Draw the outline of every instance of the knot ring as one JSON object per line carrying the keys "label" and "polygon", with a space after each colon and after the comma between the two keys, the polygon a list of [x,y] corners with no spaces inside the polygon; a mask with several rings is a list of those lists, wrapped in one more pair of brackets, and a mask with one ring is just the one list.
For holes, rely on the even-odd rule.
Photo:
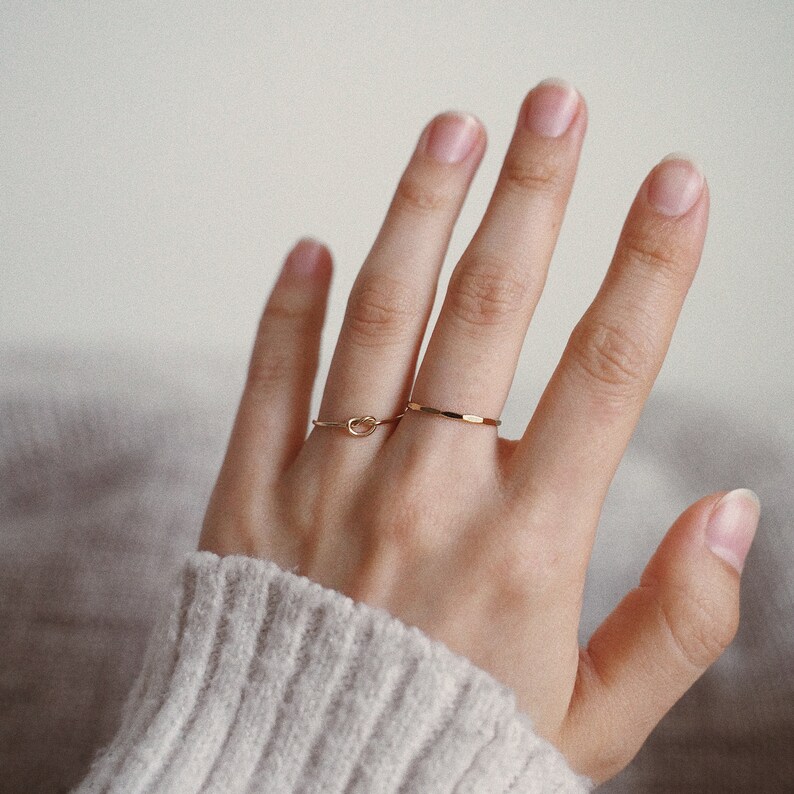
{"label": "knot ring", "polygon": [[344,428],[352,435],[358,437],[363,437],[371,435],[379,425],[395,422],[403,417],[404,413],[395,417],[379,420],[370,415],[349,418],[348,420],[339,422],[335,421],[330,421],[312,420],[313,426],[323,427]]}

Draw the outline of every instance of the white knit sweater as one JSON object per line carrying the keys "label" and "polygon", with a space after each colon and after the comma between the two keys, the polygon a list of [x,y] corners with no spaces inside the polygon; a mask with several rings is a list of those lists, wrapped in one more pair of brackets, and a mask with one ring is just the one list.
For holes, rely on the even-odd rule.
{"label": "white knit sweater", "polygon": [[514,693],[466,659],[383,610],[365,605],[266,561],[240,556],[219,557],[209,552],[191,553],[152,633],[143,666],[125,706],[121,725],[110,745],[100,752],[76,792],[164,792],[176,794],[191,792],[323,792],[407,793],[582,792],[592,789],[592,782],[573,773],[560,752],[534,732],[529,718],[517,710]]}

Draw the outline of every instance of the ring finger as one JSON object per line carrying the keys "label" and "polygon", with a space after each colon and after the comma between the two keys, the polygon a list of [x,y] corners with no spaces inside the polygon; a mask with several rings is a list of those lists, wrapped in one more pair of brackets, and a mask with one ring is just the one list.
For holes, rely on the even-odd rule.
{"label": "ring finger", "polygon": [[381,229],[354,283],[327,379],[320,409],[320,420],[340,422],[354,416],[374,415],[378,419],[396,415],[404,409],[415,373],[416,361],[433,303],[438,277],[453,229],[468,188],[485,149],[485,131],[473,116],[450,112],[439,115],[428,124],[401,179]]}

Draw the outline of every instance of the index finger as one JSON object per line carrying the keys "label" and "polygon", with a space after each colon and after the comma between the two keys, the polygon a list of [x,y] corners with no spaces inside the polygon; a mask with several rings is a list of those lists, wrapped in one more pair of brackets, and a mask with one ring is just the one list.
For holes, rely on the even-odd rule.
{"label": "index finger", "polygon": [[513,458],[517,481],[525,496],[541,487],[546,504],[550,499],[561,515],[597,518],[605,496],[663,362],[685,298],[699,264],[708,218],[708,191],[700,168],[680,155],[670,155],[652,170],[639,190],[623,228],[612,263],[593,302],[571,333],[566,349],[541,398]]}

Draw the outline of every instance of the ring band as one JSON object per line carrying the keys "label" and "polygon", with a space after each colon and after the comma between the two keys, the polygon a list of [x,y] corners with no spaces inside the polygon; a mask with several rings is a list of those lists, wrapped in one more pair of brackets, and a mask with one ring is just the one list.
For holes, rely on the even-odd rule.
{"label": "ring band", "polygon": [[481,416],[470,414],[463,414],[451,411],[442,410],[419,404],[415,402],[408,402],[407,407],[409,409],[434,415],[440,415],[451,419],[455,419],[474,424],[482,424],[496,426],[502,425],[501,419],[486,418]]}
{"label": "ring band", "polygon": [[358,437],[364,437],[372,434],[379,425],[395,422],[403,417],[404,413],[395,417],[378,420],[374,417],[370,415],[358,417],[353,417],[343,422],[330,421],[312,420],[313,425],[320,427],[345,428],[352,435]]}

